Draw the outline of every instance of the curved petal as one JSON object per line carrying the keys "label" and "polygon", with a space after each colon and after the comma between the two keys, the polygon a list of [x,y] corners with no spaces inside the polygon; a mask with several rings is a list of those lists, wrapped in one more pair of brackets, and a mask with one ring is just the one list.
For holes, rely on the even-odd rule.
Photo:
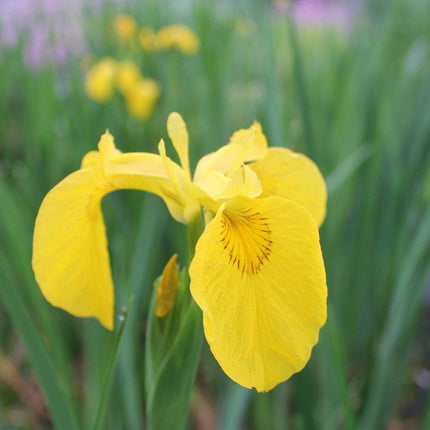
{"label": "curved petal", "polygon": [[269,148],[264,158],[249,165],[258,176],[261,182],[263,189],[261,197],[274,196],[279,196],[298,203],[306,208],[311,214],[320,227],[325,217],[326,212],[327,192],[324,179],[315,163],[304,155],[295,153],[289,149],[273,147]]}
{"label": "curved petal", "polygon": [[[163,199],[173,218],[179,222],[185,223],[184,210],[186,203],[183,194],[179,195],[166,172],[164,163],[159,155],[146,153],[126,153],[112,158],[107,162],[105,162],[105,170],[111,184],[117,189],[135,189],[149,192],[158,195]],[[181,177],[186,180],[184,172],[177,164],[170,162],[169,166],[177,177]]]}
{"label": "curved petal", "polygon": [[35,223],[32,264],[36,279],[46,299],[52,304],[63,309],[76,316],[94,316],[108,329],[113,329],[113,288],[105,229],[100,206],[101,200],[105,194],[118,189],[137,189],[154,193],[162,197],[175,218],[183,221],[185,208],[177,197],[164,170],[163,164],[159,156],[152,154],[122,154],[116,149],[111,135],[107,133],[100,139],[99,152],[93,151],[85,156],[82,163],[83,168],[69,175],[48,193],[42,203]]}
{"label": "curved petal", "polygon": [[99,143],[99,152],[91,151],[85,156],[82,162],[82,167],[97,166],[102,170],[105,181],[109,183],[113,189],[135,189],[150,192],[163,198],[173,218],[180,222],[185,223],[184,210],[188,200],[184,189],[192,183],[182,168],[165,156],[147,153],[121,153],[115,146],[112,135],[106,132],[102,137]]}
{"label": "curved petal", "polygon": [[33,242],[33,253],[32,264],[36,279],[45,298],[53,305],[61,308],[76,316],[85,317],[94,315],[107,329],[113,329],[113,289],[105,229],[100,206],[101,197],[109,190],[93,167],[72,173],[49,192],[43,201],[36,219]]}
{"label": "curved petal", "polygon": [[251,199],[238,197],[221,208],[214,219],[208,224],[196,247],[195,256],[190,266],[191,290],[194,299],[203,311],[205,334],[212,352],[222,368],[231,379],[248,388],[255,387],[259,391],[267,391],[303,368],[309,359],[312,348],[318,341],[319,331],[326,319],[326,287],[324,266],[321,253],[317,226],[307,210],[293,202],[277,197]]}

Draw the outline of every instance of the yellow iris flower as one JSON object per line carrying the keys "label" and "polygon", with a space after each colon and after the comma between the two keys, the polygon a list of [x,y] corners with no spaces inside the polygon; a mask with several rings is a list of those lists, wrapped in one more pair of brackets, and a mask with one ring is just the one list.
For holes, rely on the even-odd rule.
{"label": "yellow iris flower", "polygon": [[122,61],[117,64],[116,71],[116,84],[120,93],[125,96],[131,92],[133,92],[137,84],[142,78],[141,72],[140,71],[136,64],[130,61]]}
{"label": "yellow iris flower", "polygon": [[131,115],[137,119],[147,119],[152,114],[155,105],[160,95],[161,91],[160,87],[157,82],[151,79],[141,78],[126,92],[124,94],[128,111]]}
{"label": "yellow iris flower", "polygon": [[85,89],[89,97],[98,102],[101,103],[107,102],[113,95],[117,64],[113,58],[108,57],[94,64],[86,75],[85,82]]}
{"label": "yellow iris flower", "polygon": [[200,44],[198,37],[190,28],[182,24],[175,24],[173,25],[165,26],[160,29],[157,34],[157,45],[159,49],[167,49],[176,48],[180,50],[183,55],[194,55],[198,52]]}
{"label": "yellow iris flower", "polygon": [[326,187],[319,170],[310,159],[284,148],[269,148],[259,123],[234,133],[228,144],[201,159],[192,179],[188,159],[188,133],[180,114],[172,113],[167,122],[168,132],[180,160],[180,166],[167,157],[163,140],[159,145],[159,155],[146,153],[121,153],[114,145],[113,137],[107,132],[102,136],[97,151],[90,152],[83,159],[81,169],[69,175],[48,193],[43,202],[36,220],[33,250],[33,269],[43,294],[50,303],[80,317],[95,316],[108,330],[113,328],[114,295],[105,229],[100,206],[101,199],[105,194],[118,189],[138,189],[153,193],[163,198],[172,216],[179,222],[190,223],[205,212],[207,224],[196,245],[194,257],[189,268],[191,294],[203,313],[204,332],[213,354],[227,375],[243,386],[261,391],[269,390],[303,368],[309,359],[312,348],[318,341],[319,331],[326,319],[326,286],[324,265],[319,244],[318,227],[325,217]]}
{"label": "yellow iris flower", "polygon": [[113,24],[114,30],[119,37],[125,40],[133,40],[137,34],[138,26],[137,22],[135,21],[133,17],[127,14],[119,14],[115,19]]}

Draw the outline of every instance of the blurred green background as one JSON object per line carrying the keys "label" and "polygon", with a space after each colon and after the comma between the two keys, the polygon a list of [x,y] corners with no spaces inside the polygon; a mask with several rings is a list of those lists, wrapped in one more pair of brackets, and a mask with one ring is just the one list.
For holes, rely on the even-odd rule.
{"label": "blurred green background", "polygon": [[[80,320],[50,306],[41,295],[31,269],[32,228],[42,197],[67,174],[77,169],[85,152],[95,149],[100,136],[108,127],[121,151],[155,151],[160,137],[168,141],[165,123],[169,112],[179,111],[189,127],[192,166],[205,154],[226,143],[235,130],[248,127],[255,119],[261,122],[270,145],[287,147],[313,158],[325,176],[329,191],[328,214],[320,233],[328,280],[328,319],[307,368],[270,392],[261,394],[239,387],[225,376],[205,345],[192,395],[188,423],[189,429],[349,429],[374,430],[430,429],[430,3],[426,0],[379,0],[339,2],[326,0],[267,1],[175,0],[65,2],[44,0],[0,0],[0,429],[90,429],[97,413],[113,338],[94,319]],[[187,264],[186,229],[172,221],[159,198],[134,191],[118,191],[104,198],[103,207],[108,233],[118,310],[126,305],[131,294],[135,296],[115,365],[111,390],[106,397],[102,429],[141,429],[145,423],[144,362],[145,329],[153,282],[173,253],[178,252],[181,265]],[[156,80],[162,91],[145,119],[133,118],[118,91],[105,104],[92,100],[85,92],[85,78],[92,65],[108,56],[118,61],[134,61],[144,76]],[[130,14],[140,27],[159,29],[178,22],[186,25],[199,37],[199,50],[191,56],[178,49],[148,50],[136,38],[123,38],[113,24],[120,12]]]}

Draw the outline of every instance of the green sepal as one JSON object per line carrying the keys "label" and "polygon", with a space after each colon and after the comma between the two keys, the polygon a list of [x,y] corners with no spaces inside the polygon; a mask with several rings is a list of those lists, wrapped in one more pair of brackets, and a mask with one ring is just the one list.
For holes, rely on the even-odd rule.
{"label": "green sepal", "polygon": [[156,296],[160,282],[160,277],[155,281],[148,320],[145,353],[145,384],[147,425],[149,429],[158,430],[179,430],[185,427],[187,421],[191,394],[199,361],[203,334],[201,311],[192,299],[189,292],[189,279],[186,272],[182,271],[179,276],[179,283],[173,307],[167,315],[161,318],[155,315]]}

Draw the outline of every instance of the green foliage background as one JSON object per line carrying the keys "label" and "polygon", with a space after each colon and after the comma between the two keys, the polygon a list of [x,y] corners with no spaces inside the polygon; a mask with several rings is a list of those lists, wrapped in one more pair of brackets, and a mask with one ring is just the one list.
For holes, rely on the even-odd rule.
{"label": "green foliage background", "polygon": [[[226,143],[233,132],[259,119],[271,146],[287,146],[312,158],[324,173],[329,189],[328,215],[320,231],[329,287],[329,317],[308,367],[269,393],[261,394],[238,387],[223,374],[205,344],[191,400],[188,428],[257,429],[383,429],[396,424],[424,430],[430,428],[430,384],[429,303],[425,296],[430,277],[430,25],[430,3],[426,0],[398,0],[363,3],[352,31],[299,27],[265,1],[191,1],[175,2],[148,0],[128,3],[127,10],[141,24],[155,27],[183,21],[196,31],[202,44],[198,55],[188,58],[175,51],[146,55],[140,50],[127,50],[112,36],[111,23],[118,10],[107,6],[105,16],[88,15],[84,23],[94,56],[133,57],[145,74],[161,82],[162,95],[152,117],[144,123],[130,118],[119,99],[102,106],[88,99],[83,88],[84,70],[76,60],[64,68],[46,67],[36,71],[23,67],[19,48],[5,52],[0,65],[0,428],[93,428],[98,413],[105,429],[142,429],[145,424],[145,333],[154,281],[173,252],[178,252],[181,265],[187,265],[186,229],[174,223],[158,198],[134,191],[115,192],[104,199],[103,206],[108,232],[118,311],[135,295],[122,336],[107,332],[93,320],[78,320],[46,304],[34,280],[30,263],[33,222],[43,196],[67,174],[78,168],[83,154],[95,148],[101,134],[109,127],[121,151],[155,151],[160,137],[168,142],[165,124],[169,112],[179,111],[189,127],[192,165],[205,154]],[[29,400],[11,382],[6,363],[16,363],[19,383],[28,384],[34,374],[47,403],[50,419],[31,408]],[[238,22],[251,23],[249,32],[238,33]],[[173,375],[170,381],[172,388],[182,380]],[[178,424],[172,411],[171,429]],[[108,371],[113,356],[114,373]]]}

